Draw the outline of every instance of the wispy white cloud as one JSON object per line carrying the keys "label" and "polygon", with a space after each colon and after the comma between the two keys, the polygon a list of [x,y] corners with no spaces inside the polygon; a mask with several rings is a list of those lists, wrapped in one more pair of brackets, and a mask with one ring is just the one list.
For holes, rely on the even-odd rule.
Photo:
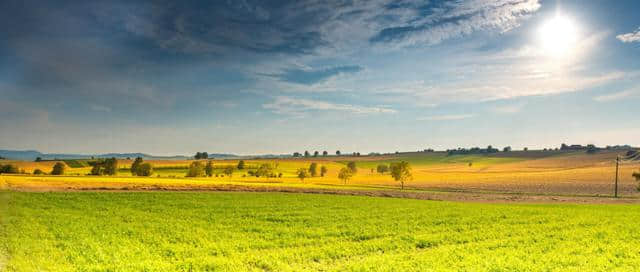
{"label": "wispy white cloud", "polygon": [[629,33],[621,34],[616,36],[617,39],[625,43],[636,42],[640,42],[640,29],[639,27],[636,31]]}
{"label": "wispy white cloud", "polygon": [[593,97],[593,100],[599,102],[608,102],[615,101],[633,96],[638,94],[640,91],[636,89],[628,89],[630,90],[626,90],[609,94],[605,95],[601,95],[599,96]]}
{"label": "wispy white cloud", "polygon": [[456,114],[452,115],[437,115],[421,117],[416,120],[420,121],[444,121],[459,120],[471,118],[475,116],[474,114]]}
{"label": "wispy white cloud", "polygon": [[267,109],[279,114],[294,115],[302,115],[308,111],[339,111],[357,114],[368,114],[391,113],[396,113],[396,111],[392,109],[383,107],[369,107],[346,104],[340,104],[323,101],[313,100],[309,99],[295,98],[284,96],[277,96],[274,102],[263,104],[263,108]]}

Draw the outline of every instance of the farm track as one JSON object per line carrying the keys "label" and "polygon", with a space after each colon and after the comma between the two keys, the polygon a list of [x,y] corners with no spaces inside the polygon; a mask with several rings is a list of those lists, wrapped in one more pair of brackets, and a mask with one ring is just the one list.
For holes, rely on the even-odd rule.
{"label": "farm track", "polygon": [[408,189],[404,191],[380,187],[356,189],[303,188],[280,186],[260,186],[229,184],[213,184],[201,185],[191,184],[169,185],[149,185],[114,183],[103,183],[98,186],[85,185],[45,186],[14,185],[10,184],[5,188],[12,191],[31,192],[124,192],[167,191],[190,192],[271,192],[344,195],[379,197],[406,198],[411,199],[444,201],[498,203],[565,203],[588,204],[621,204],[640,203],[640,199],[626,197],[614,198],[606,196],[582,196],[512,193],[505,193],[467,190],[461,190],[454,188],[440,188],[433,190],[424,190]]}

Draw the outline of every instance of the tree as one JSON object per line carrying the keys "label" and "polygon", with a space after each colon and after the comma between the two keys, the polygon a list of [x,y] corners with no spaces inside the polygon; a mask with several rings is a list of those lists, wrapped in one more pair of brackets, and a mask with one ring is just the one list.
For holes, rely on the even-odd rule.
{"label": "tree", "polygon": [[206,176],[211,177],[213,176],[214,167],[213,166],[213,162],[210,160],[209,160],[206,165],[205,168],[205,172]]}
{"label": "tree", "polygon": [[396,163],[392,163],[390,167],[391,176],[397,181],[401,182],[401,189],[404,189],[404,183],[409,180],[412,179],[411,168],[408,162],[404,161],[403,161]]}
{"label": "tree", "polygon": [[35,162],[41,162],[42,160],[42,158],[41,157],[37,157],[35,160]]}
{"label": "tree", "polygon": [[208,153],[206,152],[197,152],[194,157],[194,158],[198,160],[203,159],[208,159]]}
{"label": "tree", "polygon": [[111,157],[113,158],[106,159],[104,162],[104,174],[112,176],[117,174],[118,165],[117,160],[115,157]]}
{"label": "tree", "polygon": [[245,164],[244,160],[240,160],[237,165],[237,169],[241,170],[245,168]]}
{"label": "tree", "polygon": [[309,151],[305,151],[304,154],[305,157],[309,157],[310,155]]}
{"label": "tree", "polygon": [[186,175],[186,177],[201,177],[205,175],[205,171],[204,166],[201,162],[197,161],[191,163],[188,169],[188,171]]}
{"label": "tree", "polygon": [[227,166],[223,171],[223,173],[229,177],[232,177],[233,173],[235,169],[235,167],[231,166]]}
{"label": "tree", "polygon": [[312,156],[317,157],[318,157],[319,153],[318,151],[314,151],[314,155]]}
{"label": "tree", "polygon": [[389,171],[389,166],[385,164],[381,164],[377,166],[377,172],[381,174],[385,174],[384,173]]}
{"label": "tree", "polygon": [[342,155],[341,154],[341,153],[338,149],[336,152],[337,157],[338,156]]}
{"label": "tree", "polygon": [[349,168],[353,174],[357,173],[357,169],[356,162],[354,161],[350,161],[349,163],[348,161],[347,168]]}
{"label": "tree", "polygon": [[259,166],[259,168],[255,171],[254,175],[257,177],[270,177],[274,176],[274,172],[273,174],[274,167],[270,164],[268,163],[264,163]]}
{"label": "tree", "polygon": [[346,167],[344,167],[339,171],[338,178],[343,181],[344,184],[346,184],[348,180],[352,178],[354,174],[350,168]]}
{"label": "tree", "polygon": [[324,151],[323,152],[323,156],[328,156],[328,152],[326,150]]}
{"label": "tree", "polygon": [[588,144],[587,147],[587,151],[585,151],[589,154],[592,154],[597,152],[597,148],[596,146],[592,144]]}
{"label": "tree", "polygon": [[314,163],[311,163],[309,168],[309,172],[311,176],[312,177],[313,177],[317,176],[318,172],[317,166],[318,167],[317,163],[313,162]]}
{"label": "tree", "polygon": [[524,146],[523,151],[528,151],[528,149],[529,148],[525,147]]}
{"label": "tree", "polygon": [[509,146],[507,146],[503,148],[503,152],[510,152],[512,148]]}
{"label": "tree", "polygon": [[52,175],[63,175],[65,171],[66,166],[65,165],[65,164],[61,162],[57,162],[53,167],[51,174]]}
{"label": "tree", "polygon": [[151,176],[153,173],[153,166],[149,163],[142,163],[138,168],[137,176]]}
{"label": "tree", "polygon": [[321,165],[320,172],[321,177],[324,177],[325,175],[328,171],[327,167],[323,165],[322,167]]}
{"label": "tree", "polygon": [[301,168],[297,170],[297,177],[302,181],[304,181],[305,178],[309,177],[309,173],[308,173],[306,168]]}
{"label": "tree", "polygon": [[40,169],[35,169],[33,173],[35,175],[41,175],[45,173]]}
{"label": "tree", "polygon": [[131,170],[132,175],[137,175],[139,166],[143,163],[143,159],[141,157],[137,157],[132,164],[131,167],[130,172]]}
{"label": "tree", "polygon": [[17,166],[10,164],[6,164],[8,165],[0,165],[0,173],[11,173],[16,174],[14,173],[19,173],[20,171]]}
{"label": "tree", "polygon": [[293,155],[293,157],[299,157],[302,155],[298,152],[294,152]]}

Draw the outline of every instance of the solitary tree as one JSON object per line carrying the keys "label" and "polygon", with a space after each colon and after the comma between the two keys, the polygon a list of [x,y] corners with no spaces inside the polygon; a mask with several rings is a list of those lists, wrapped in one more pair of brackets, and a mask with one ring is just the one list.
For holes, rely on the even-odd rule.
{"label": "solitary tree", "polygon": [[35,169],[33,173],[35,175],[41,175],[45,173],[40,169]]}
{"label": "solitary tree", "polygon": [[323,156],[328,156],[328,152],[326,150],[324,151],[323,152]]}
{"label": "solitary tree", "polygon": [[299,157],[302,155],[298,152],[294,152],[293,155],[293,157]]}
{"label": "solitary tree", "polygon": [[318,164],[314,162],[310,164],[309,171],[310,175],[313,177],[317,176],[318,172],[318,168],[317,170]]}
{"label": "solitary tree", "polygon": [[346,166],[339,171],[338,178],[343,181],[344,184],[346,184],[348,180],[352,178],[354,174],[352,170]]}
{"label": "solitary tree", "polygon": [[321,165],[320,172],[321,177],[324,177],[325,175],[328,171],[327,167],[323,165],[322,167]]}
{"label": "solitary tree", "polygon": [[510,152],[512,148],[509,146],[507,146],[503,148],[503,152]]}
{"label": "solitary tree", "polygon": [[241,160],[238,162],[237,169],[241,170],[245,168],[245,164],[244,160]]}
{"label": "solitary tree", "polygon": [[377,166],[377,172],[381,174],[385,174],[384,173],[389,171],[389,166],[385,164],[381,164]]}
{"label": "solitary tree", "polygon": [[65,171],[66,166],[65,165],[65,164],[61,162],[57,162],[53,167],[51,174],[54,175],[63,175]]}
{"label": "solitary tree", "polygon": [[131,171],[132,175],[137,175],[138,171],[138,167],[143,163],[143,159],[141,157],[137,157],[134,161],[131,166]]}
{"label": "solitary tree", "polygon": [[349,163],[348,161],[347,168],[349,168],[353,174],[357,173],[357,169],[356,162],[354,161],[350,161]]}
{"label": "solitary tree", "polygon": [[205,171],[204,166],[201,162],[197,161],[195,161],[190,164],[190,165],[187,172],[186,177],[201,177],[205,175]]}
{"label": "solitary tree", "polygon": [[118,165],[117,160],[115,157],[111,157],[113,158],[106,159],[104,162],[104,174],[112,176],[117,174]]}
{"label": "solitary tree", "polygon": [[304,181],[305,178],[309,177],[309,173],[308,173],[306,168],[301,168],[297,170],[297,177],[302,181]]}
{"label": "solitary tree", "polygon": [[338,149],[336,152],[337,157],[338,156],[342,155],[341,154],[341,153]]}
{"label": "solitary tree", "polygon": [[213,175],[214,168],[213,166],[213,162],[210,160],[209,160],[206,165],[205,168],[205,172],[208,177],[212,177]]}
{"label": "solitary tree", "polygon": [[235,167],[231,166],[227,166],[223,171],[223,173],[229,177],[232,177],[233,173],[235,169]]}
{"label": "solitary tree", "polygon": [[138,167],[137,171],[138,169],[137,175],[140,176],[151,176],[153,173],[153,166],[149,163],[143,163]]}
{"label": "solitary tree", "polygon": [[305,151],[304,154],[305,157],[309,157],[310,155],[309,151]]}
{"label": "solitary tree", "polygon": [[42,159],[41,157],[37,157],[35,160],[35,162],[39,162],[43,160]]}
{"label": "solitary tree", "polygon": [[412,179],[411,168],[408,162],[404,161],[403,161],[396,163],[392,163],[390,169],[391,175],[395,180],[400,182],[401,184],[401,189],[405,188],[404,187],[404,183],[409,180]]}
{"label": "solitary tree", "polygon": [[313,156],[316,157],[318,157],[319,153],[318,151],[315,151]]}

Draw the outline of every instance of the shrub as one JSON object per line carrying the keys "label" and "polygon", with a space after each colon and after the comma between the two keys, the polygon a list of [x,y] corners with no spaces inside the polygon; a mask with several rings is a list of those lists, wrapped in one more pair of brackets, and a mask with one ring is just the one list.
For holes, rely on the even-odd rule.
{"label": "shrub", "polygon": [[342,183],[346,184],[347,181],[352,178],[354,174],[352,170],[346,166],[339,171],[338,178],[344,182]]}
{"label": "shrub", "polygon": [[14,165],[8,164],[6,165],[0,165],[0,173],[10,173],[15,174],[20,173],[20,172],[19,168]]}
{"label": "shrub", "polygon": [[352,161],[347,164],[347,168],[349,168],[353,174],[357,173],[357,169],[356,162],[354,161]]}
{"label": "shrub", "polygon": [[153,173],[153,166],[149,163],[144,163],[140,165],[137,170],[138,170],[137,175],[140,176],[151,176]]}
{"label": "shrub", "polygon": [[212,177],[214,169],[213,164],[211,160],[210,159],[207,163],[206,167],[205,168],[205,172],[208,177]]}
{"label": "shrub", "polygon": [[65,169],[66,168],[65,164],[61,162],[57,162],[54,166],[51,173],[53,175],[64,175]]}
{"label": "shrub", "polygon": [[231,166],[227,166],[229,167],[226,167],[223,171],[224,174],[230,177],[232,177],[233,173],[235,169],[235,167]]}
{"label": "shrub", "polygon": [[35,169],[33,173],[35,175],[41,175],[45,173],[40,169]]}
{"label": "shrub", "polygon": [[324,166],[321,166],[320,170],[320,174],[323,178],[325,175],[328,171],[327,167],[323,165]]}
{"label": "shrub", "polygon": [[238,162],[237,169],[241,170],[245,168],[245,164],[244,160],[241,160]]}
{"label": "shrub", "polygon": [[381,164],[377,166],[377,172],[381,174],[383,174],[389,171],[389,166],[385,164]]}
{"label": "shrub", "polygon": [[309,174],[313,177],[317,176],[318,172],[318,168],[317,170],[318,164],[314,162],[315,163],[311,163],[309,169]]}
{"label": "shrub", "polygon": [[309,174],[306,168],[301,168],[297,170],[297,177],[302,181],[304,181],[305,178],[309,177]]}
{"label": "shrub", "polygon": [[187,177],[201,177],[205,175],[205,169],[204,165],[200,162],[198,161],[194,161],[196,162],[192,162],[188,169],[186,176]]}
{"label": "shrub", "polygon": [[143,163],[143,159],[141,157],[137,157],[134,161],[131,166],[131,171],[132,175],[138,175],[138,167]]}

